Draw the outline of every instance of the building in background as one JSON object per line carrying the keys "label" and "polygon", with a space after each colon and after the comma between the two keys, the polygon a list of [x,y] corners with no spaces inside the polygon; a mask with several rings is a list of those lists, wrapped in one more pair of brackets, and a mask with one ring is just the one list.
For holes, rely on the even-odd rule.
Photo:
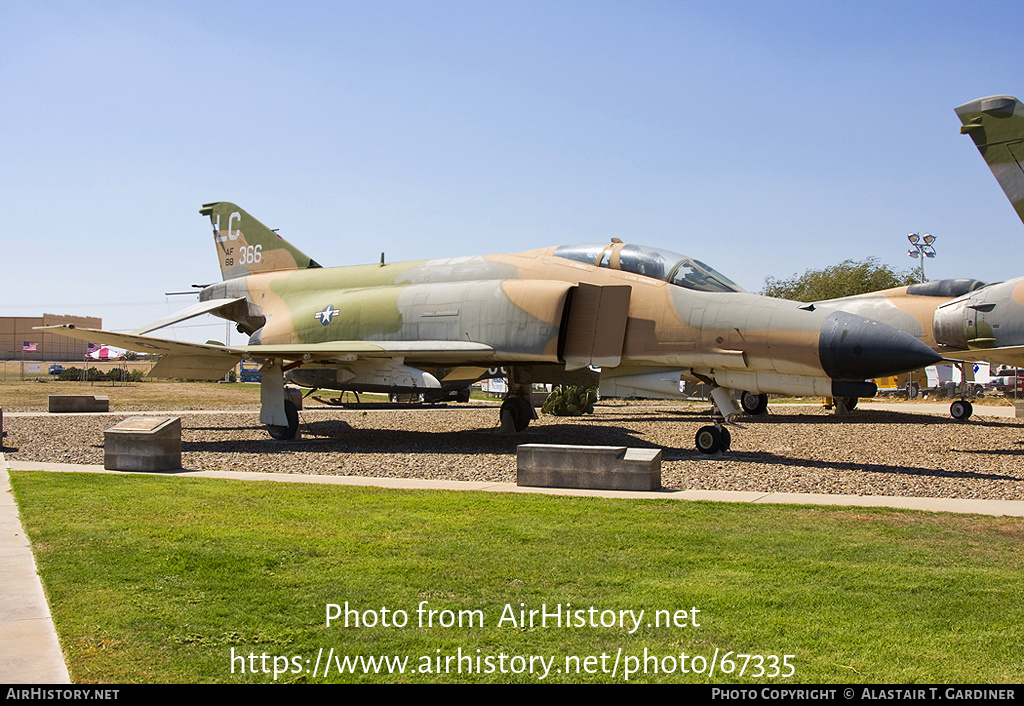
{"label": "building in background", "polygon": [[0,360],[51,361],[78,361],[83,359],[89,351],[87,342],[56,335],[48,332],[34,330],[34,327],[72,324],[77,328],[102,328],[102,318],[45,314],[41,317],[0,317]]}

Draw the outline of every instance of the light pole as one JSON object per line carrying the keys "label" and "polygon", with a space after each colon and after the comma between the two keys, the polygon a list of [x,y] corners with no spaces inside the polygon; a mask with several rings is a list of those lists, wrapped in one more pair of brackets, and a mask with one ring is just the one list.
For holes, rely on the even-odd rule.
{"label": "light pole", "polygon": [[936,254],[935,248],[931,245],[937,237],[927,233],[922,235],[917,233],[910,233],[907,237],[912,246],[908,251],[908,256],[914,258],[920,258],[920,277],[922,283],[926,281],[924,271],[924,257],[934,258]]}

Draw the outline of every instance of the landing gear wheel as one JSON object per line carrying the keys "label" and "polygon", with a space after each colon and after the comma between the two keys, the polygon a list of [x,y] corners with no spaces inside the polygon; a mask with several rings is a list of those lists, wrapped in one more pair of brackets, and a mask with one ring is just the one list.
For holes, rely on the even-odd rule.
{"label": "landing gear wheel", "polygon": [[728,432],[724,429],[709,425],[700,428],[696,434],[695,441],[697,448],[701,453],[710,454],[723,450],[723,431]]}
{"label": "landing gear wheel", "polygon": [[500,409],[500,418],[504,419],[509,414],[517,433],[526,429],[532,418],[532,406],[531,401],[521,397],[510,397],[503,402]]}
{"label": "landing gear wheel", "polygon": [[844,399],[845,403],[848,411],[852,411],[856,408],[859,398],[857,397],[848,397]]}
{"label": "landing gear wheel", "polygon": [[761,394],[744,391],[740,397],[741,406],[744,412],[749,415],[759,415],[763,414],[767,411],[768,403],[768,394],[760,393]]}
{"label": "landing gear wheel", "polygon": [[288,422],[287,426],[273,425],[267,425],[268,432],[273,439],[278,440],[290,440],[295,438],[299,425],[298,411],[294,403],[289,400],[285,400],[284,404],[285,414]]}
{"label": "landing gear wheel", "polygon": [[721,436],[721,451],[729,451],[731,444],[731,434],[727,427],[721,427],[719,431]]}
{"label": "landing gear wheel", "polygon": [[953,418],[959,421],[963,421],[969,419],[973,413],[973,406],[968,400],[957,400],[952,403],[950,407],[950,413]]}

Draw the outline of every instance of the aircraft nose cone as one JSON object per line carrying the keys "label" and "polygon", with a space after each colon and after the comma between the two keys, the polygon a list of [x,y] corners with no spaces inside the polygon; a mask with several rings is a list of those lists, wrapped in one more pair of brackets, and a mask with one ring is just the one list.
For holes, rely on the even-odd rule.
{"label": "aircraft nose cone", "polygon": [[821,329],[819,339],[819,358],[823,369],[830,378],[837,380],[861,380],[898,374],[922,368],[939,362],[943,357],[912,336],[886,324],[842,311],[830,314]]}

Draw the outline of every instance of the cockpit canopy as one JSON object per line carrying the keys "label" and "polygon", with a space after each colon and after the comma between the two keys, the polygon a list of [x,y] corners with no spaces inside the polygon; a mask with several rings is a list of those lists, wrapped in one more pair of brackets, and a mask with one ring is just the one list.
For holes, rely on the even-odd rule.
{"label": "cockpit canopy", "polygon": [[700,261],[663,249],[623,243],[616,238],[609,244],[579,245],[558,246],[554,252],[556,256],[606,268],[620,270],[657,279],[692,290],[707,292],[745,292],[742,288],[720,273]]}
{"label": "cockpit canopy", "polygon": [[946,297],[958,297],[987,286],[985,282],[969,279],[947,279],[943,280],[934,280],[923,283],[911,285],[907,288],[907,295]]}

